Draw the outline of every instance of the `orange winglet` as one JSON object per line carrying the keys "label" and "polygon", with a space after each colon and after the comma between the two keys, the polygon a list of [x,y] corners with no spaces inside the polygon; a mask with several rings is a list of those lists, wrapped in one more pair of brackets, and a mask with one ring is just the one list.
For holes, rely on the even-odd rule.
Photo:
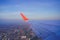
{"label": "orange winglet", "polygon": [[22,17],[24,21],[28,21],[28,18],[22,13],[19,14],[22,16]]}

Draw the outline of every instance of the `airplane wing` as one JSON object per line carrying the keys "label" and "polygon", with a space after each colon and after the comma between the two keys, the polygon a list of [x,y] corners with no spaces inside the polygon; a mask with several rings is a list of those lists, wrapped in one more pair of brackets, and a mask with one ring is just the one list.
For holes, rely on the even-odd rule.
{"label": "airplane wing", "polygon": [[28,20],[28,18],[22,13],[20,13],[20,14],[25,22],[29,21]]}

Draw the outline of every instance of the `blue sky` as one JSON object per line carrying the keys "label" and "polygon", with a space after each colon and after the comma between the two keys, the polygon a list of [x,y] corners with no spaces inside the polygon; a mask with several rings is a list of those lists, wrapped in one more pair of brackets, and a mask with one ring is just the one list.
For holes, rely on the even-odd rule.
{"label": "blue sky", "polygon": [[52,19],[60,19],[59,16],[60,18],[60,11],[59,13],[60,9],[60,6],[59,8],[60,1],[58,0],[0,0],[0,19],[22,19],[20,15],[20,12],[22,12],[30,19],[43,19],[43,20],[47,19],[51,20]]}

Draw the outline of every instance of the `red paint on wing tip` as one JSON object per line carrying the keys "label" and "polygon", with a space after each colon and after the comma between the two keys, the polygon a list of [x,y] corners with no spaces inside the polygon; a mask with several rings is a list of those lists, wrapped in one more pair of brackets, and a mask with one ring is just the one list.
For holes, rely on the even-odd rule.
{"label": "red paint on wing tip", "polygon": [[23,20],[27,22],[28,20],[28,18],[22,13],[19,14],[22,16]]}

